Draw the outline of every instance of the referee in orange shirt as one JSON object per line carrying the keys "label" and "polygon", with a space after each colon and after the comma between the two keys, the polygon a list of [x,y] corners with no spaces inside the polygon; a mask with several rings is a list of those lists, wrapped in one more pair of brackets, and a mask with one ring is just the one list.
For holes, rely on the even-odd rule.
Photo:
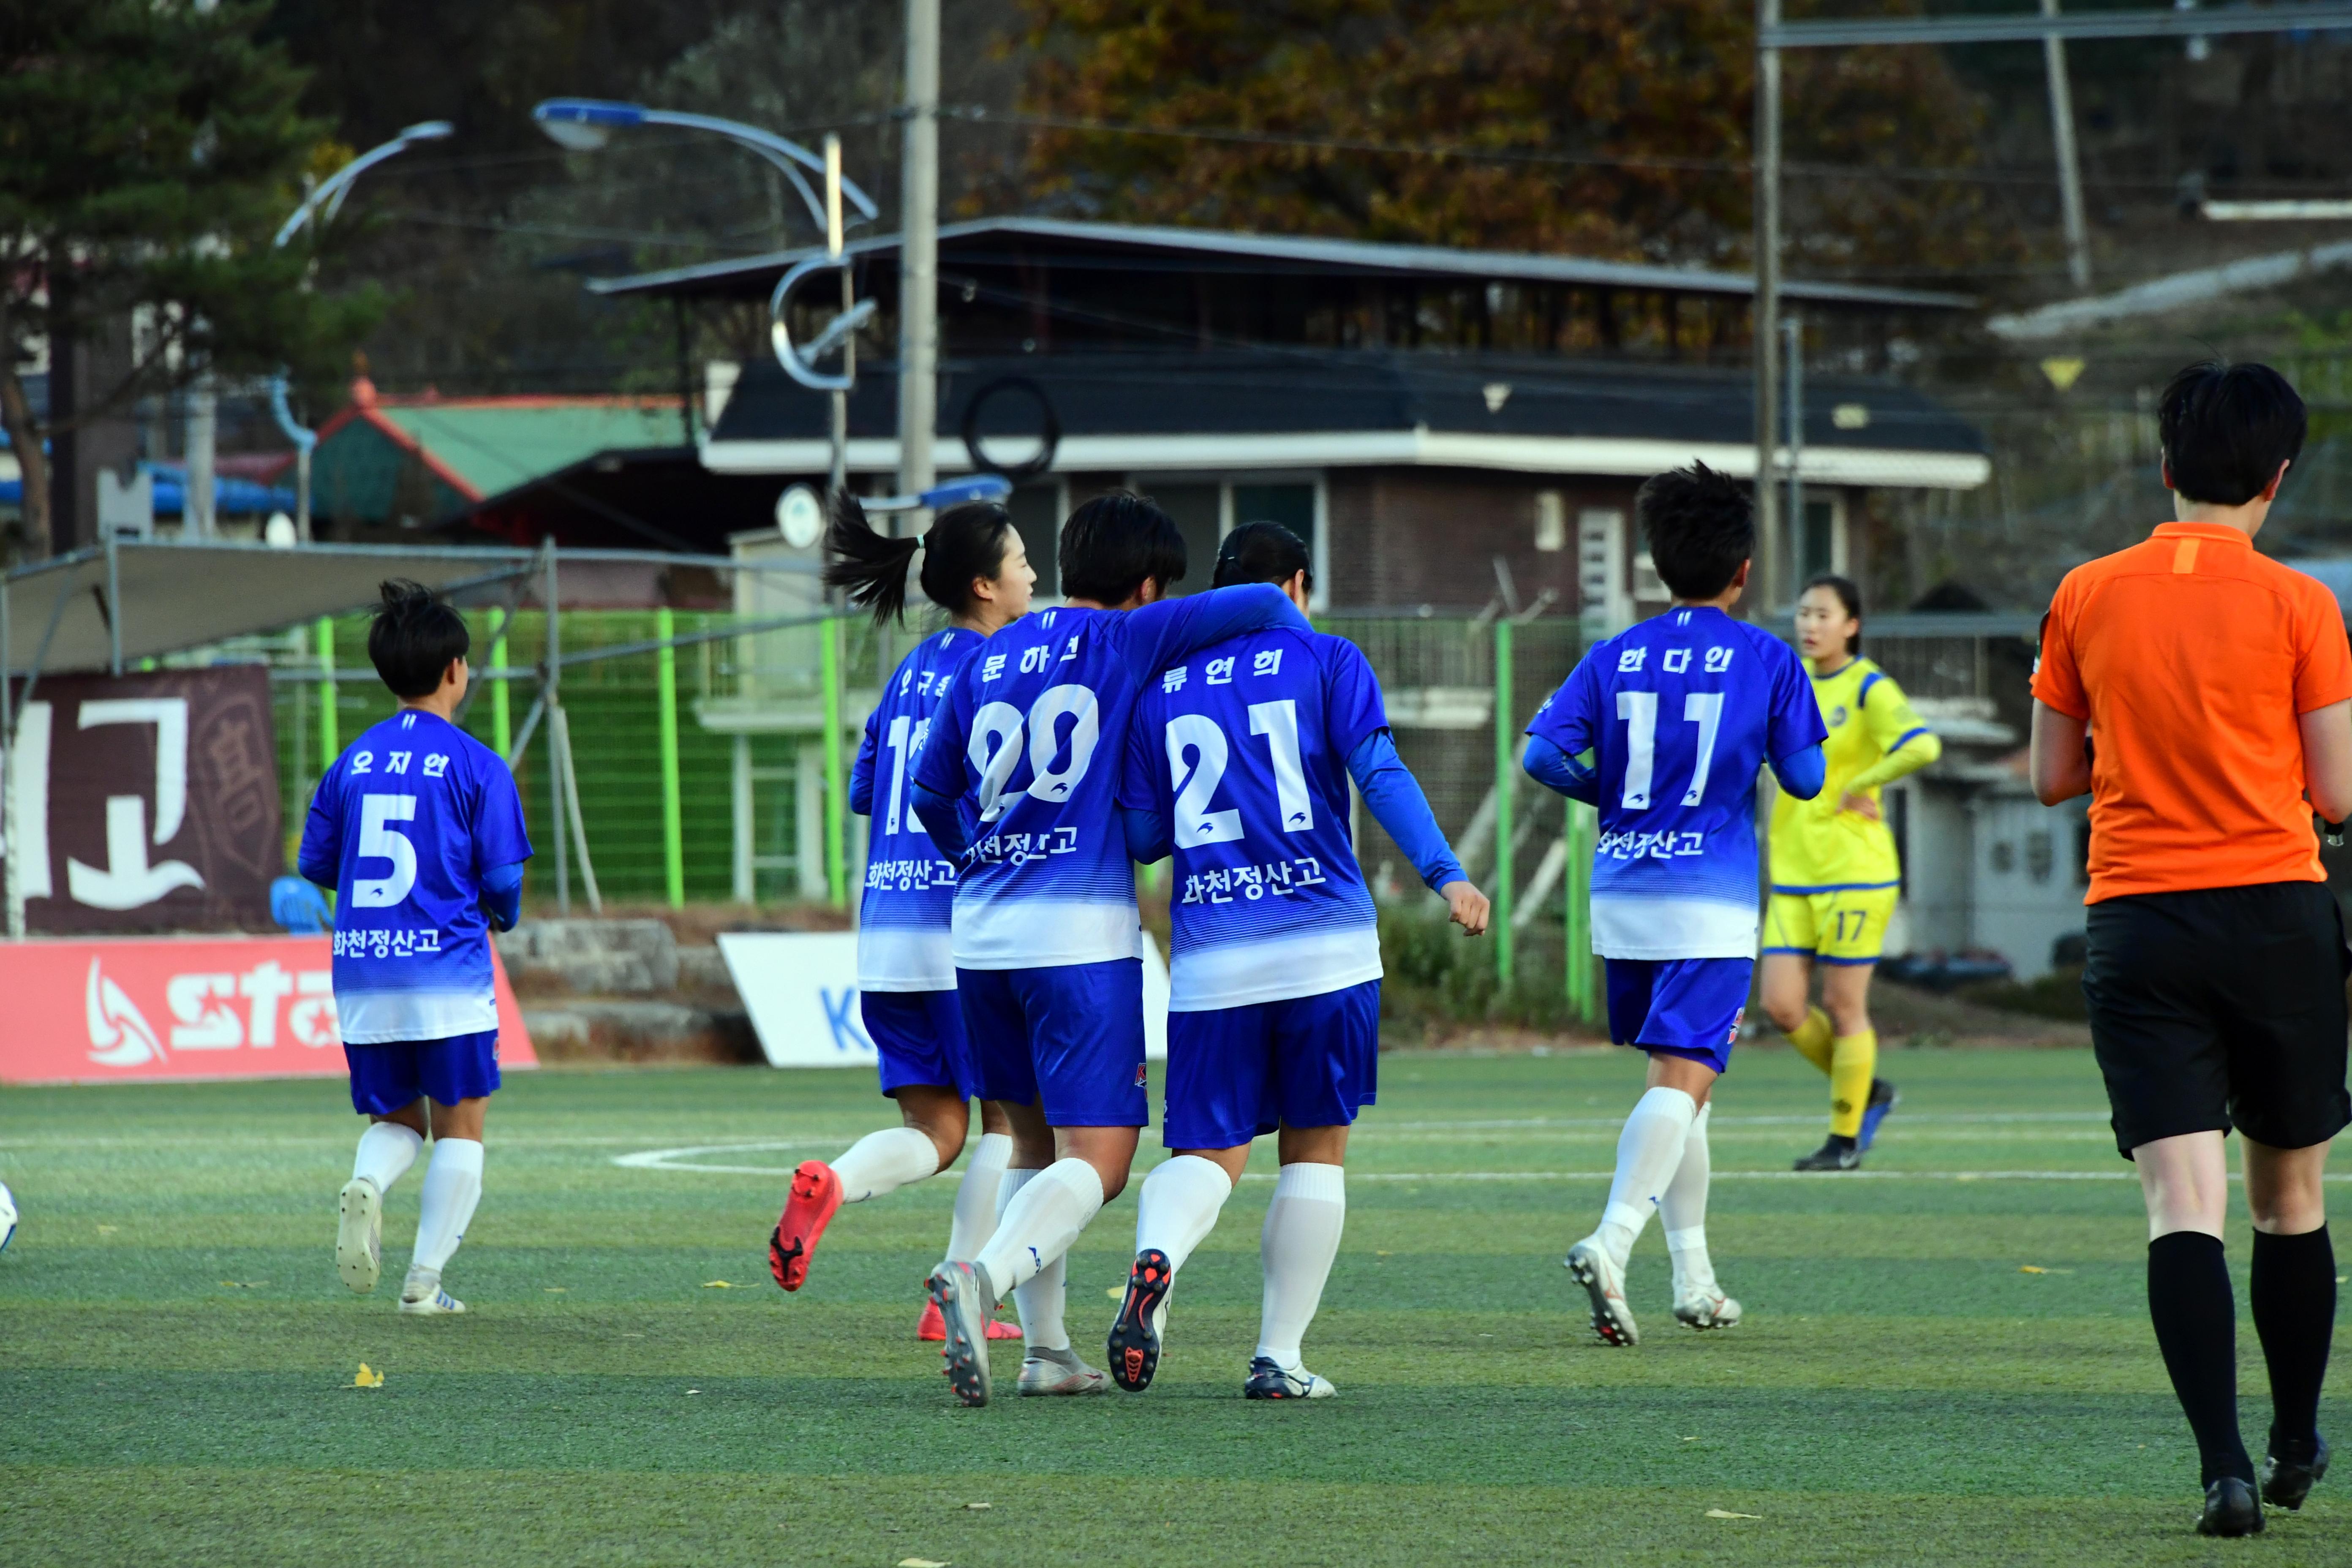
{"label": "referee in orange shirt", "polygon": [[2205,1496],[2200,1533],[2244,1536],[2263,1528],[2254,1468],[2240,1436],[2236,1402],[2235,1310],[2222,1239],[2227,1206],[2226,1132],[2237,1127],[2252,1223],[2252,1306],[2272,1385],[2273,1417],[2259,1484],[2263,1501],[2295,1510],[2326,1470],[2328,1450],[2315,1426],[2336,1300],[2321,1182],[2329,1142],[2352,1119],[2347,1090],[2347,952],[2341,918],[2321,868],[2313,811],[2336,823],[2352,815],[2352,656],[2340,610],[2325,587],[2251,548],[2307,428],[2303,401],[2268,366],[2206,363],[2185,369],[2164,389],[2158,417],[2166,481],[2178,516],[2145,542],[2069,573],[2051,604],[2032,689],[2032,781],[2044,805],[2092,795],[2084,996],[2119,1150],[2137,1166],[2149,1219],[2148,1306],[2164,1362],[2200,1447]]}

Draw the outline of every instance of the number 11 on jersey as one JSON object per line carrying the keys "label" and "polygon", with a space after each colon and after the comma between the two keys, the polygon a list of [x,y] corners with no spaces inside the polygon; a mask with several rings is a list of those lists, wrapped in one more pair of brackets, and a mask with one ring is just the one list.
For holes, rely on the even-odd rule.
{"label": "number 11 on jersey", "polygon": [[[1621,805],[1627,810],[1646,810],[1652,804],[1651,795],[1656,767],[1658,695],[1655,691],[1620,689],[1616,695],[1618,718],[1628,726],[1628,753],[1621,796]],[[1702,802],[1710,773],[1712,753],[1717,740],[1725,698],[1721,692],[1692,692],[1685,694],[1683,719],[1698,727],[1692,782],[1682,798],[1683,805],[1697,805]]]}

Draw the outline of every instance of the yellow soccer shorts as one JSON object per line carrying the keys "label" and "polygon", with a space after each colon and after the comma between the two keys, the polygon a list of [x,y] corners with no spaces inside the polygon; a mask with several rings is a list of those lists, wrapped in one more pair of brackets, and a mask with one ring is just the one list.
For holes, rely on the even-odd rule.
{"label": "yellow soccer shorts", "polygon": [[1795,953],[1829,964],[1867,964],[1878,962],[1900,889],[1890,888],[1840,889],[1801,894],[1774,891],[1768,903],[1760,952]]}

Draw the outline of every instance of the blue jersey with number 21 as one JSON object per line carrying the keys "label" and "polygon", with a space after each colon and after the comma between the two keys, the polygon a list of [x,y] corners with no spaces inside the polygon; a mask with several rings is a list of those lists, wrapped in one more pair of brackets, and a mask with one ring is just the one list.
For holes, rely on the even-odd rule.
{"label": "blue jersey with number 21", "polygon": [[1380,686],[1361,651],[1340,637],[1277,629],[1223,643],[1166,670],[1138,704],[1119,804],[1157,818],[1171,848],[1176,879],[1171,894],[1171,1012],[1208,1011],[1320,994],[1382,978],[1376,913],[1351,846],[1349,757],[1364,740],[1388,727]]}
{"label": "blue jersey with number 21", "polygon": [[408,709],[372,727],[341,753],[313,793],[299,860],[335,866],[338,898],[333,942],[333,980],[341,1038],[354,1044],[431,1040],[498,1028],[488,921],[479,902],[486,875],[530,858],[520,796],[508,765],[486,746],[437,715]]}
{"label": "blue jersey with number 21", "polygon": [[1604,957],[1625,959],[1754,958],[1758,937],[1759,879],[1755,794],[1759,766],[1785,761],[1823,742],[1827,731],[1798,655],[1773,634],[1710,607],[1672,608],[1591,647],[1527,730],[1574,758],[1591,748],[1600,785],[1600,831],[1592,873],[1591,903],[1594,950]]}

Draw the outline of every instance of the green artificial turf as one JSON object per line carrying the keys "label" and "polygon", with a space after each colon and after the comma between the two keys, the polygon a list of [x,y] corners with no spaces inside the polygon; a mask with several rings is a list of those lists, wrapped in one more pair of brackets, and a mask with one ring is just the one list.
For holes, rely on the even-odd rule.
{"label": "green artificial turf", "polygon": [[[1558,1258],[1594,1222],[1640,1064],[1626,1053],[1385,1058],[1381,1105],[1359,1124],[1345,1241],[1307,1352],[1342,1394],[1317,1404],[1245,1404],[1239,1384],[1255,1337],[1267,1150],[1183,1275],[1159,1380],[1145,1396],[1025,1402],[1009,1396],[1017,1346],[1000,1350],[998,1405],[961,1409],[912,1328],[948,1223],[951,1177],[841,1213],[797,1297],[774,1289],[761,1251],[790,1168],[888,1120],[868,1074],[740,1069],[517,1074],[492,1106],[485,1200],[446,1282],[474,1309],[461,1320],[402,1320],[393,1310],[422,1167],[389,1200],[386,1282],[365,1299],[344,1290],[331,1263],[334,1203],[357,1131],[339,1081],[0,1091],[0,1172],[25,1210],[22,1233],[0,1260],[0,1563],[2111,1563],[2352,1562],[2352,1475],[2249,1543],[2191,1535],[2197,1461],[2146,1325],[2138,1192],[2112,1149],[2095,1070],[2084,1053],[1890,1053],[1905,1098],[1864,1175],[1790,1177],[1788,1162],[1820,1141],[1824,1080],[1787,1051],[1749,1052],[1718,1094],[1710,1239],[1746,1324],[1702,1338],[1672,1324],[1662,1237],[1643,1236],[1629,1287],[1646,1337],[1633,1352],[1596,1344]],[[1069,1318],[1081,1352],[1098,1356],[1132,1238],[1133,1184],[1073,1253]],[[2256,1342],[2241,1323],[2245,1430],[2258,1452],[2268,1414]],[[652,1169],[616,1158],[691,1146],[676,1163],[770,1172]],[[2230,1238],[2243,1316],[2244,1225]],[[362,1361],[386,1382],[351,1387]]]}

